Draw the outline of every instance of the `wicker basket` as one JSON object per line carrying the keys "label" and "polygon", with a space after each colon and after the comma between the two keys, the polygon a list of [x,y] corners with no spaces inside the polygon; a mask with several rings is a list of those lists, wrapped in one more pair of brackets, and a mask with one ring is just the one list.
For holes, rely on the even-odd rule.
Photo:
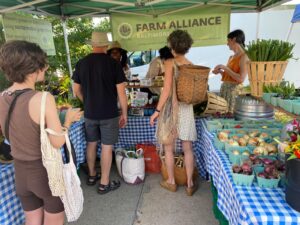
{"label": "wicker basket", "polygon": [[207,105],[205,110],[203,113],[204,115],[213,114],[217,113],[218,112],[222,114],[227,113],[228,111],[228,104],[226,100],[224,98],[220,97],[213,93],[209,92],[207,92],[207,97],[208,95],[207,101]]}
{"label": "wicker basket", "polygon": [[197,104],[202,102],[206,100],[206,94],[208,87],[208,77],[210,70],[210,68],[201,66],[191,65],[181,65],[183,66],[179,66],[179,75],[177,81],[177,86],[176,88],[178,100],[181,102],[184,102],[188,104]]}
{"label": "wicker basket", "polygon": [[254,96],[258,97],[262,97],[263,93],[263,86],[266,85],[274,85],[280,83],[283,77],[288,61],[272,61],[268,62],[252,62],[248,63],[247,67],[248,71],[248,75],[251,87],[251,95]]}
{"label": "wicker basket", "polygon": [[[186,170],[184,162],[184,158],[183,155],[175,155],[174,158],[175,162],[174,169],[174,173],[175,183],[178,185],[186,185],[187,183],[187,179]],[[161,173],[164,180],[167,180],[168,178],[168,174],[165,161],[165,156],[161,156],[161,160],[162,164],[161,169]],[[193,180],[196,180],[199,175],[198,174],[197,168],[195,166],[193,173]]]}

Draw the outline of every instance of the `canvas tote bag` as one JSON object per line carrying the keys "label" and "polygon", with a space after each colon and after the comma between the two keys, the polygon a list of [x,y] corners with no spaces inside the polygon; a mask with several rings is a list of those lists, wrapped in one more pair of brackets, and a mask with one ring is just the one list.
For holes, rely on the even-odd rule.
{"label": "canvas tote bag", "polygon": [[[66,130],[61,134],[58,133],[50,129],[45,129],[45,112],[46,100],[47,92],[43,92],[42,100],[41,115],[41,137],[42,153],[43,163],[47,171],[48,175],[50,189],[53,195],[53,189],[57,195],[58,194],[64,205],[65,212],[68,222],[72,222],[77,220],[81,214],[83,210],[83,205],[84,199],[80,181],[79,176],[78,178],[76,167],[73,160],[71,149],[71,145],[68,134]],[[60,149],[56,149],[52,146],[48,137],[48,133],[53,135],[60,136],[65,136],[67,150],[69,162],[63,163],[62,159],[62,155]]]}
{"label": "canvas tote bag", "polygon": [[[115,150],[117,168],[120,176],[123,178],[126,183],[131,184],[138,184],[143,182],[145,177],[145,163],[143,155],[143,150],[139,148],[136,152],[134,151],[127,151],[123,149],[120,148]],[[133,158],[132,158],[127,154],[131,154],[137,156]]]}

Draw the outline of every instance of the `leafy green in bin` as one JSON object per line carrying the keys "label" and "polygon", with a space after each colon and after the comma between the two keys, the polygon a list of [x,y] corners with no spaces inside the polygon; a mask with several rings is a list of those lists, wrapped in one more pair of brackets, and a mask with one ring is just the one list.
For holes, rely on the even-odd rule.
{"label": "leafy green in bin", "polygon": [[280,84],[272,85],[266,85],[263,87],[264,93],[276,93],[277,95],[278,96],[284,99],[292,99],[294,98],[296,93],[296,89],[294,84],[286,81],[282,81]]}

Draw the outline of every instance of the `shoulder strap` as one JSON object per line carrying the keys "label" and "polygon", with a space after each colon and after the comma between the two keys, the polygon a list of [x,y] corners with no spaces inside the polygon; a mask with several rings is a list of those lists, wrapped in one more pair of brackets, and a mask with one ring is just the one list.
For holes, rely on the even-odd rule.
{"label": "shoulder strap", "polygon": [[9,108],[7,118],[5,124],[5,137],[9,142],[9,126],[11,118],[11,116],[16,104],[16,102],[19,96],[26,92],[30,90],[33,90],[28,88],[29,89],[18,90],[17,89],[14,93],[15,96]]}
{"label": "shoulder strap", "polygon": [[42,93],[41,106],[40,122],[40,126],[41,130],[44,129],[45,129],[45,114],[46,102],[46,98],[48,93],[46,92],[44,92]]}

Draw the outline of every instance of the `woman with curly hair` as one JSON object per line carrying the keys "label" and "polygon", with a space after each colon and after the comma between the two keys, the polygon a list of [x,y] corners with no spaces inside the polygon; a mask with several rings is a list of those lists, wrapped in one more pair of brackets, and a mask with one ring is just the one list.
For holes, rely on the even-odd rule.
{"label": "woman with curly hair", "polygon": [[185,56],[191,47],[193,43],[191,36],[186,31],[176,30],[170,34],[167,40],[172,52],[174,59],[169,59],[164,62],[165,72],[164,86],[155,112],[150,119],[150,124],[153,126],[158,117],[157,132],[157,136],[158,142],[162,145],[165,152],[165,159],[168,175],[168,180],[161,181],[160,185],[164,188],[170,191],[175,192],[177,189],[174,176],[174,145],[177,137],[181,140],[183,150],[187,176],[187,183],[186,192],[188,196],[192,196],[197,189],[197,183],[194,183],[193,178],[194,162],[194,158],[192,146],[192,142],[197,139],[197,135],[193,109],[193,105],[177,101],[176,92],[176,80],[178,76],[178,66],[192,64]]}

